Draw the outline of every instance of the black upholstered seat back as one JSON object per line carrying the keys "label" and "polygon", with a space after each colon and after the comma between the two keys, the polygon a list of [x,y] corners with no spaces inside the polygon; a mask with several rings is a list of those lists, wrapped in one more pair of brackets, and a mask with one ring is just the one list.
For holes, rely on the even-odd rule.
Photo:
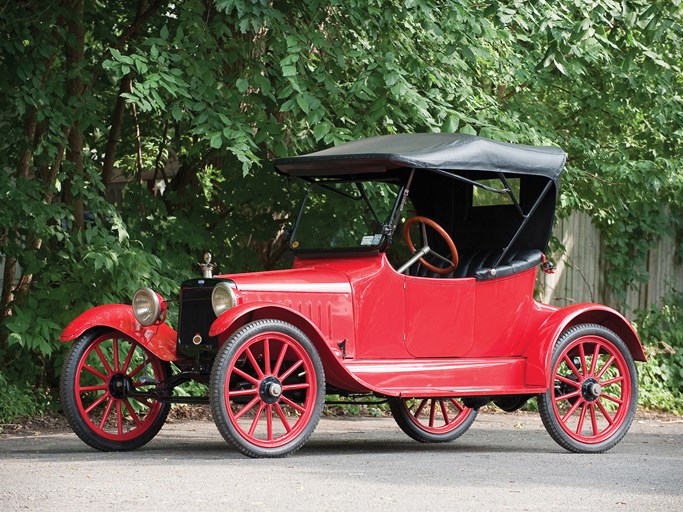
{"label": "black upholstered seat back", "polygon": [[[494,270],[494,265],[502,253],[502,249],[486,249],[467,252],[460,255],[458,267],[452,272],[444,275],[436,273],[428,269],[418,262],[410,269],[409,274],[414,276],[436,278],[453,278],[474,277],[478,280],[483,280],[506,276],[532,268],[541,263],[542,254],[539,250],[518,249],[509,251],[502,262]],[[445,268],[446,264],[438,259],[427,256],[427,260],[435,266]]]}

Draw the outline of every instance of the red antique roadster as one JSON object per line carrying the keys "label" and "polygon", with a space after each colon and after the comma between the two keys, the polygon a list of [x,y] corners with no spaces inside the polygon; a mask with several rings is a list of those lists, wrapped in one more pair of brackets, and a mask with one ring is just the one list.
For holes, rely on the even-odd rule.
{"label": "red antique roadster", "polygon": [[[62,333],[62,341],[74,340],[62,371],[61,396],[69,423],[82,440],[98,450],[134,450],[151,440],[163,425],[172,402],[209,402],[217,426],[226,441],[251,457],[281,457],[300,449],[315,429],[327,395],[376,397],[385,401],[403,432],[420,442],[444,442],[456,439],[470,427],[480,407],[491,402],[506,411],[514,411],[534,396],[548,432],[562,447],[575,452],[604,452],[618,443],[629,429],[637,404],[637,378],[634,360],[646,360],[636,332],[620,314],[600,304],[575,304],[563,309],[539,303],[533,297],[537,269],[549,270],[543,253],[549,238],[565,155],[560,149],[507,144],[468,135],[408,134],[369,138],[311,154],[274,161],[277,172],[306,181],[309,186],[291,233],[290,245],[295,257],[292,270],[212,276],[213,264],[207,256],[201,277],[181,283],[177,331],[166,323],[166,300],[149,288],[139,289],[130,305],[101,305],[77,317]],[[190,379],[208,383],[208,397],[182,397],[173,389]]]}

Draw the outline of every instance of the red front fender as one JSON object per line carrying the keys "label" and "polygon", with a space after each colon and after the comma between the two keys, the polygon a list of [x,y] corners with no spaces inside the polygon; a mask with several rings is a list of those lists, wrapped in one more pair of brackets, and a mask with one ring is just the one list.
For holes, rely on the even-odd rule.
{"label": "red front fender", "polygon": [[558,309],[542,324],[536,335],[538,342],[533,344],[526,353],[527,361],[526,385],[548,385],[547,376],[551,363],[554,344],[565,330],[575,325],[589,323],[601,325],[615,332],[625,343],[634,359],[638,361],[647,361],[642,345],[636,332],[626,318],[616,311],[603,305],[588,303],[581,303]]}
{"label": "red front fender", "polygon": [[[230,333],[236,330],[235,321],[238,327],[251,320],[251,314],[265,308],[273,307],[288,311],[305,321],[305,319],[297,312],[285,306],[278,304],[274,304],[267,302],[247,302],[239,305],[225,312],[213,322],[209,332],[209,336],[217,336],[227,331]],[[323,336],[318,333],[321,338]]]}
{"label": "red front fender", "polygon": [[326,380],[333,385],[351,391],[366,392],[371,389],[364,383],[355,378],[342,363],[342,352],[336,345],[335,341],[342,340],[328,340],[316,325],[297,311],[284,305],[265,302],[249,302],[237,306],[225,312],[215,320],[210,329],[209,336],[221,336],[222,341],[237,329],[247,323],[255,320],[269,318],[281,320],[289,323],[300,329],[312,341],[322,360],[325,370]]}
{"label": "red front fender", "polygon": [[64,342],[72,340],[80,336],[88,330],[98,327],[105,327],[113,329],[131,337],[158,357],[165,361],[173,361],[178,359],[176,352],[177,332],[165,323],[157,324],[148,327],[142,326],[135,319],[131,305],[115,304],[98,306],[83,313],[71,322],[61,333],[60,340]]}

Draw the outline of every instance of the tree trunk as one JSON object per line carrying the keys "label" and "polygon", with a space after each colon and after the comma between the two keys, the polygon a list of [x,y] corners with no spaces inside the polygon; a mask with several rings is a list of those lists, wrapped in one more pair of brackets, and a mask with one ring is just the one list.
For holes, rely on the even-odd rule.
{"label": "tree trunk", "polygon": [[[67,160],[71,165],[72,178],[82,178],[84,166],[83,159],[83,153],[84,139],[80,121],[81,111],[80,104],[84,89],[82,73],[82,68],[84,57],[84,41],[85,37],[84,22],[84,0],[67,0],[72,12],[67,21],[66,56],[67,71],[69,75],[66,86],[67,104],[74,104],[73,120],[68,138],[67,155]],[[84,209],[82,191],[75,187],[73,179],[66,179],[70,186],[71,196],[71,208],[74,218],[74,230],[82,230],[84,225],[83,213]]]}
{"label": "tree trunk", "polygon": [[125,100],[122,96],[123,93],[129,92],[131,85],[131,76],[128,74],[122,78],[119,88],[119,92],[112,116],[111,124],[108,137],[103,164],[102,177],[105,188],[105,197],[109,198],[109,194],[113,173],[114,164],[116,157],[117,146],[121,136],[126,104]]}
{"label": "tree trunk", "polygon": [[[2,291],[0,301],[0,325],[11,313],[11,305],[14,300],[15,290],[15,280],[17,265],[17,260],[15,256],[5,255]],[[28,179],[33,152],[32,151],[37,126],[36,117],[36,109],[32,108],[26,123],[25,134],[26,148],[20,158],[17,171],[17,179],[22,180]],[[9,226],[5,228],[0,236],[3,245],[9,244],[10,240],[16,239],[17,233]],[[0,344],[4,343],[5,339],[1,339]]]}

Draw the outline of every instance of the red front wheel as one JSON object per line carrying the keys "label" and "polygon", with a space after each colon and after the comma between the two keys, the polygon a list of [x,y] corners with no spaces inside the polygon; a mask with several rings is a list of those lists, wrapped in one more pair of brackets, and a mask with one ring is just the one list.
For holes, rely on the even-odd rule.
{"label": "red front wheel", "polygon": [[573,452],[603,452],[615,446],[626,434],[634,417],[637,401],[637,375],[632,356],[623,342],[614,332],[602,326],[593,324],[582,324],[569,329],[559,338],[553,354],[551,370],[551,384],[547,392],[539,396],[539,408],[545,428],[557,443]]}
{"label": "red front wheel", "polygon": [[90,331],[81,336],[71,347],[66,357],[61,374],[60,393],[66,419],[76,434],[87,444],[101,451],[125,451],[139,448],[151,440],[164,424],[171,404],[158,402],[150,391],[160,382],[164,381],[170,372],[168,364],[162,361],[134,340],[115,331]]}
{"label": "red front wheel", "polygon": [[453,441],[466,432],[475,420],[478,411],[464,406],[457,398],[448,397],[444,398],[419,398],[409,399],[395,398],[389,399],[389,405],[393,416],[399,427],[410,437],[420,442],[427,443],[437,443]]}
{"label": "red front wheel", "polygon": [[299,329],[288,323],[276,320],[261,320],[250,323],[236,332],[221,348],[214,363],[211,378],[211,406],[215,422],[223,437],[240,451],[250,457],[283,457],[299,449],[308,439],[318,423],[324,402],[325,387],[323,367],[320,358],[311,341]]}

